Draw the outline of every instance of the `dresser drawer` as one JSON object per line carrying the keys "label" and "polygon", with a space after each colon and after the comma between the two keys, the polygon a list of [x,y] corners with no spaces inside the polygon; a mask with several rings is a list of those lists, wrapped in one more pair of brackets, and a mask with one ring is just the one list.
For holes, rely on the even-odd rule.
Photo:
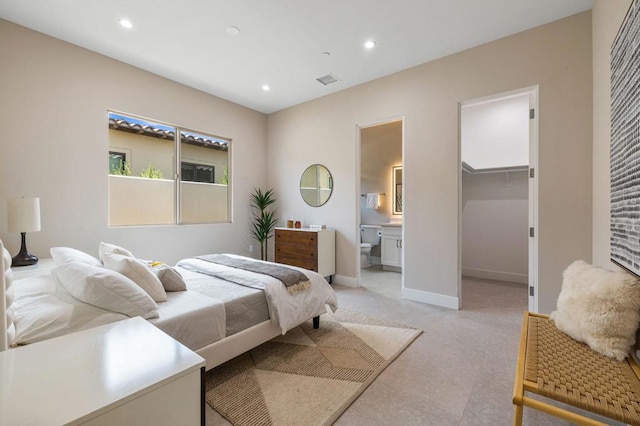
{"label": "dresser drawer", "polygon": [[276,262],[289,265],[304,268],[313,271],[318,272],[317,261],[315,257],[311,259],[306,259],[301,256],[292,257],[294,256],[281,255],[276,251]]}
{"label": "dresser drawer", "polygon": [[317,258],[317,247],[304,247],[293,245],[276,245],[276,254],[286,257],[295,258],[314,260],[314,262]]}
{"label": "dresser drawer", "polygon": [[298,231],[286,231],[276,230],[275,239],[276,237],[276,244],[281,245],[288,245],[300,247],[307,247],[317,249],[317,237],[316,233],[312,232]]}

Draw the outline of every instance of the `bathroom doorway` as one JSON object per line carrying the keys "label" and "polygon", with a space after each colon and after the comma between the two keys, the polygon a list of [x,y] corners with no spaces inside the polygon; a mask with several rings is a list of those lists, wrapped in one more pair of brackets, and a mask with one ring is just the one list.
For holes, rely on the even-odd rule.
{"label": "bathroom doorway", "polygon": [[495,285],[498,293],[515,295],[531,311],[537,311],[537,123],[537,86],[460,103],[460,206],[459,210],[460,236],[460,278],[459,291],[463,310],[478,297],[473,290],[474,282],[488,281]]}
{"label": "bathroom doorway", "polygon": [[359,146],[359,168],[357,201],[358,229],[359,252],[358,257],[358,281],[361,286],[390,297],[400,298],[402,294],[403,231],[402,222],[403,180],[403,119],[397,118],[358,126]]}

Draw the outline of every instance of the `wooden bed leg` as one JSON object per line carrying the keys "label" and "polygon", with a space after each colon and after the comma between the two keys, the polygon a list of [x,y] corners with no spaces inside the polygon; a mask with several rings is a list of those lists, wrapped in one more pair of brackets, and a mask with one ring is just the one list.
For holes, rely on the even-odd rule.
{"label": "wooden bed leg", "polygon": [[320,317],[318,316],[314,317],[313,318],[313,328],[318,330],[320,322]]}

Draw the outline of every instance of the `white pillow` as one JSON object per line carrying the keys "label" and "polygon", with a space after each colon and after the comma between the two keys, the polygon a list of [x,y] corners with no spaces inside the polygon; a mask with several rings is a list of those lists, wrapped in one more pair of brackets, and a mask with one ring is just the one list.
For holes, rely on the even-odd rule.
{"label": "white pillow", "polygon": [[99,247],[99,256],[100,260],[104,263],[104,256],[107,254],[118,254],[133,258],[135,257],[130,251],[124,248],[110,243],[100,242]]}
{"label": "white pillow", "polygon": [[49,250],[54,263],[58,266],[60,266],[66,263],[76,261],[89,264],[95,266],[102,266],[102,263],[96,258],[86,253],[76,249],[68,247],[53,247]]}
{"label": "white pillow", "polygon": [[103,261],[107,268],[120,273],[131,279],[139,286],[156,302],[167,302],[167,296],[162,284],[159,279],[151,269],[142,261],[134,258],[119,254],[105,253]]}
{"label": "white pillow", "polygon": [[159,279],[162,284],[164,289],[168,292],[184,291],[188,290],[186,284],[181,274],[173,268],[161,262],[154,261],[147,263],[151,269]]}
{"label": "white pillow", "polygon": [[143,290],[127,277],[114,271],[80,262],[69,262],[52,270],[52,274],[55,280],[69,292],[72,296],[81,301],[109,311],[121,313],[131,317],[140,316],[146,319],[158,318],[157,305]]}
{"label": "white pillow", "polygon": [[592,349],[601,354],[621,361],[628,355],[630,348],[635,343],[635,334],[640,321],[640,281],[626,272],[621,271],[615,272],[593,266],[583,261],[575,261],[564,271],[562,287],[557,303],[557,310],[550,315],[557,328],[576,340],[585,343]]}

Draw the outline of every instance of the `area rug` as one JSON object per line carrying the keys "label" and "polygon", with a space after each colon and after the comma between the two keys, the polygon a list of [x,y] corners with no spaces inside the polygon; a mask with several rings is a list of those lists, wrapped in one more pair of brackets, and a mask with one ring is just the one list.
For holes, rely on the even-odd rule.
{"label": "area rug", "polygon": [[375,379],[422,331],[396,324],[391,324],[351,311],[339,309],[337,313],[322,315],[319,329],[314,330],[311,321],[207,372],[205,397],[210,406],[236,426],[271,425],[328,425],[333,423],[348,407]]}

